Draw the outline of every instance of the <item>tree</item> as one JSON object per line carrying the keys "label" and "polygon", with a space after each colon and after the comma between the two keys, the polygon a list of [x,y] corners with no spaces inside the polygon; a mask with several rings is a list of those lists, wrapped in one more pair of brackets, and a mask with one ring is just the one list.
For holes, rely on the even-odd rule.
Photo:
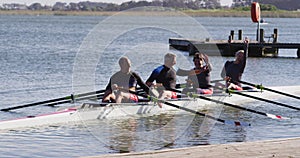
{"label": "tree", "polygon": [[31,4],[28,8],[28,9],[33,10],[42,10],[43,8],[41,4],[39,3],[35,3]]}

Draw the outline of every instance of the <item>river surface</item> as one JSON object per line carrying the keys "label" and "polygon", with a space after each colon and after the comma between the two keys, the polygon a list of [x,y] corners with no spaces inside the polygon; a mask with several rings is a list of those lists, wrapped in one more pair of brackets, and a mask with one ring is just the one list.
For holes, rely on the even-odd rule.
{"label": "river surface", "polygon": [[[163,62],[163,55],[170,51],[178,55],[178,67],[190,69],[192,64],[188,53],[169,49],[167,40],[171,37],[181,37],[199,39],[228,39],[230,31],[242,29],[244,33],[250,40],[255,39],[256,25],[252,23],[250,18],[230,18],[200,17],[192,18],[178,13],[178,15],[169,17],[161,16],[129,16],[120,14],[115,16],[42,16],[0,15],[0,84],[0,108],[2,108],[51,99],[105,88],[110,76],[118,70],[117,59],[124,54],[132,60],[132,69],[138,72],[144,80],[149,76],[152,70]],[[240,103],[246,107],[270,113],[274,113],[293,118],[289,120],[277,121],[247,112],[224,107],[218,107],[217,114],[219,118],[238,120],[251,123],[251,127],[236,127],[215,123],[210,130],[206,131],[202,128],[203,118],[186,113],[179,115],[163,114],[150,117],[134,117],[109,120],[107,119],[87,122],[12,130],[0,132],[0,157],[73,157],[98,155],[111,153],[130,152],[186,147],[201,145],[230,143],[272,139],[277,138],[300,137],[300,116],[298,111],[262,102],[244,104]],[[300,64],[299,59],[291,58],[248,58],[247,65],[243,77],[245,81],[262,84],[266,86],[299,86],[300,76]],[[300,21],[296,19],[284,18],[264,18],[267,23],[261,26],[265,31],[266,36],[271,35],[275,27],[279,29],[279,42],[300,42]],[[64,104],[56,107],[35,106],[16,110],[12,112],[1,112],[0,120],[10,119],[52,112],[61,107],[75,106],[72,104]],[[212,80],[219,79],[222,66],[226,60],[234,60],[229,57],[211,56],[210,60],[213,65],[211,76]],[[276,101],[299,107],[299,101],[279,96]],[[296,57],[296,50],[281,50],[278,55],[285,57]],[[179,77],[177,83],[182,83],[185,78]]]}

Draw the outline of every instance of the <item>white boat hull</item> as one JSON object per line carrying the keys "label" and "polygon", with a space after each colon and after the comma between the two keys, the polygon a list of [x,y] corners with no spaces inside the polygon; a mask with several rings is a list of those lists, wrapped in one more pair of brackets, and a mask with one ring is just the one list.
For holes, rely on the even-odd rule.
{"label": "white boat hull", "polygon": [[[112,104],[108,104],[105,106],[100,106],[96,103],[85,103],[82,105],[77,107],[64,109],[53,113],[46,114],[35,116],[29,116],[24,118],[2,121],[0,123],[0,130],[13,129],[28,127],[32,127],[45,125],[64,124],[71,122],[77,122],[91,120],[99,119],[116,118],[123,118],[128,116],[139,115],[152,115],[175,111],[178,113],[179,109],[172,107],[168,106],[164,106],[161,108],[151,102],[146,103],[138,103]],[[197,100],[193,99],[182,99],[184,100],[168,101],[180,106],[188,107],[188,108],[197,110],[200,106],[197,104]],[[188,103],[188,105],[184,105]]]}
{"label": "white boat hull", "polygon": [[[124,116],[141,115],[154,115],[169,112],[181,112],[185,111],[166,105],[161,108],[151,102],[147,102],[145,103],[138,103],[109,104],[105,106],[100,106],[96,103],[85,103],[80,106],[72,108],[68,108],[52,113],[35,116],[36,117],[31,116],[23,118],[3,121],[0,121],[0,130],[15,129],[20,128],[42,126],[42,125],[65,124],[72,122],[78,122],[82,121],[99,119],[116,118],[124,118]],[[187,99],[174,100],[168,101],[168,102],[194,110],[200,110],[206,108],[213,108],[216,104],[212,102],[200,99],[186,98]],[[241,103],[251,102],[256,100],[242,96],[233,94],[231,97],[227,94],[217,94],[219,95],[207,96],[206,97],[224,102],[231,103],[237,105]],[[244,92],[250,95],[270,99],[280,96],[280,95],[273,93],[265,92],[261,92]],[[290,93],[294,94],[299,94],[300,90],[299,86],[292,86],[288,87],[278,87],[273,89],[292,92]]]}

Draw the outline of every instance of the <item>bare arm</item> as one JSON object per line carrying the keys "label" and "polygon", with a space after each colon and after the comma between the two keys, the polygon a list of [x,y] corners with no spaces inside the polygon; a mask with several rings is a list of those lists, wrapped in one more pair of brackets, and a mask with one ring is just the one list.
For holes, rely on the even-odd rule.
{"label": "bare arm", "polygon": [[206,54],[202,54],[203,57],[209,71],[209,72],[212,71],[212,66],[210,62],[209,63],[209,59],[207,55]]}
{"label": "bare arm", "polygon": [[179,68],[176,72],[176,75],[179,76],[188,76],[191,72],[191,70],[184,70]]}
{"label": "bare arm", "polygon": [[106,86],[106,90],[103,96],[102,101],[103,102],[109,102],[110,98],[111,97],[109,97],[112,92],[111,85],[111,80],[110,78],[108,85]]}
{"label": "bare arm", "polygon": [[243,72],[246,66],[246,61],[248,56],[248,52],[249,42],[248,38],[246,37],[244,41],[244,56],[243,61],[242,70]]}
{"label": "bare arm", "polygon": [[225,67],[226,63],[225,63],[222,69],[221,76],[224,80],[226,76],[226,72]]}

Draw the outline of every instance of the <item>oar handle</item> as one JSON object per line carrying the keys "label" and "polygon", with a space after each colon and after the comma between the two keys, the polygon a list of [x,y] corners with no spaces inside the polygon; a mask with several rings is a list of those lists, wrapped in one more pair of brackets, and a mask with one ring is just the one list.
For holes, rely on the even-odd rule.
{"label": "oar handle", "polygon": [[104,93],[106,91],[104,90],[100,90],[96,91],[90,92],[80,94],[74,95],[74,98],[77,98],[85,96],[93,95],[101,93]]}

